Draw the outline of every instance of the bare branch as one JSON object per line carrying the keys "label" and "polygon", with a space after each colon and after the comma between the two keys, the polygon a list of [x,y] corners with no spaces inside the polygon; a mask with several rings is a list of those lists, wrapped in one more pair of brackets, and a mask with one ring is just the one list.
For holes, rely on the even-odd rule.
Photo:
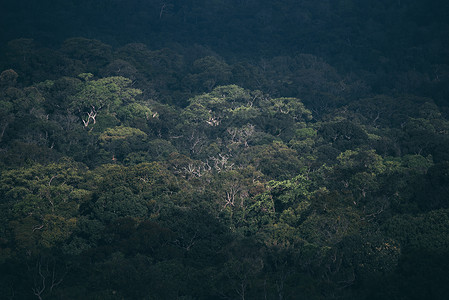
{"label": "bare branch", "polygon": [[37,230],[41,230],[44,226],[44,224],[40,225],[41,226],[37,225],[33,227],[33,232]]}

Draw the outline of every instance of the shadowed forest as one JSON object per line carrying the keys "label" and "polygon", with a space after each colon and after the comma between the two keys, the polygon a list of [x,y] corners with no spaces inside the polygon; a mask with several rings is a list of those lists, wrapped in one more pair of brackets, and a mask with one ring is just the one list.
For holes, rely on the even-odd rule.
{"label": "shadowed forest", "polygon": [[449,293],[449,65],[449,1],[326,0],[257,0],[156,0],[41,1],[19,0],[0,4],[0,296],[4,299],[324,299],[445,299]]}

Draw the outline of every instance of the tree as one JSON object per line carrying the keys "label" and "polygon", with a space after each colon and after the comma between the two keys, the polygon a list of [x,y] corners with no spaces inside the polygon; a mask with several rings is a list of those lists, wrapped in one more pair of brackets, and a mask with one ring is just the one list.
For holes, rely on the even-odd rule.
{"label": "tree", "polygon": [[241,239],[237,239],[229,244],[225,252],[227,258],[216,279],[218,281],[215,285],[219,288],[220,294],[227,296],[244,300],[255,295],[259,295],[260,291],[258,288],[256,279],[262,270],[263,266],[263,262],[261,254],[263,247],[255,241],[249,238],[243,238]]}
{"label": "tree", "polygon": [[147,137],[147,134],[140,130],[136,128],[121,126],[116,126],[118,127],[109,128],[104,131],[99,137],[100,145],[107,150],[112,153],[113,159],[117,160],[122,161],[126,155],[132,152],[144,150],[144,143]]}
{"label": "tree", "polygon": [[3,207],[9,211],[8,220],[17,248],[26,250],[34,253],[40,249],[51,248],[66,242],[75,229],[79,213],[78,208],[90,200],[91,193],[82,187],[86,170],[84,166],[66,159],[57,164],[39,165],[3,172],[0,181],[0,194],[4,200]]}
{"label": "tree", "polygon": [[266,175],[270,178],[279,180],[286,179],[293,177],[299,173],[301,166],[296,151],[287,147],[283,142],[276,141],[268,145],[265,145],[259,148],[259,155],[253,157],[252,161],[262,173]]}
{"label": "tree", "polygon": [[352,149],[364,143],[368,138],[367,133],[359,126],[349,121],[343,120],[344,121],[330,123],[326,123],[321,126],[318,132],[326,141],[331,143],[335,148],[342,150]]}
{"label": "tree", "polygon": [[223,86],[217,87],[209,93],[197,96],[189,100],[190,104],[183,112],[187,122],[205,126],[218,126],[223,122],[228,123],[235,109],[239,107],[251,106],[254,100],[251,96],[249,92],[235,85],[231,85],[227,86]]}
{"label": "tree", "polygon": [[112,50],[110,46],[101,42],[97,40],[79,37],[75,38],[70,38],[64,41],[61,47],[61,52],[68,56],[69,58],[81,61],[84,66],[84,70],[88,72],[96,73],[100,67],[102,67],[110,61],[112,57]]}
{"label": "tree", "polygon": [[96,80],[87,80],[92,76],[88,74],[79,75],[86,78],[79,92],[70,98],[72,111],[80,117],[83,123],[84,127],[95,124],[97,119],[97,115],[102,111],[106,113],[112,113],[117,111],[122,104],[128,104],[134,102],[137,95],[141,94],[141,91],[130,87],[132,81],[123,77],[109,77]]}
{"label": "tree", "polygon": [[184,79],[184,84],[188,86],[189,88],[194,90],[210,92],[216,86],[228,84],[231,76],[231,71],[230,66],[226,64],[223,60],[214,56],[207,56],[202,58],[198,59],[193,62],[192,71],[193,74]]}

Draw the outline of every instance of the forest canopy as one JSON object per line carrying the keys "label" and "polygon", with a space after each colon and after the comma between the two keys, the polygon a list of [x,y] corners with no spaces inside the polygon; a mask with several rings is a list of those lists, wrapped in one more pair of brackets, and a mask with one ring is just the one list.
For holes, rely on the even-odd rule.
{"label": "forest canopy", "polygon": [[447,295],[449,263],[449,42],[449,7],[445,1],[263,1],[115,1],[20,1],[1,4],[0,25],[3,29],[0,39],[0,294],[10,299],[443,299]]}

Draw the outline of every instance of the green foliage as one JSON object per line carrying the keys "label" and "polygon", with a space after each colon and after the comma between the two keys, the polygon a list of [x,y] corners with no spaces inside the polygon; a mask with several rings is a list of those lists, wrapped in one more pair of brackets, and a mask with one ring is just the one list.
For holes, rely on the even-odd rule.
{"label": "green foliage", "polygon": [[76,95],[72,101],[74,108],[81,109],[81,110],[91,106],[95,107],[99,110],[103,108],[113,111],[119,107],[123,103],[127,103],[132,102],[134,97],[141,93],[140,91],[128,87],[132,81],[123,77],[109,77],[91,81],[87,81],[80,92]]}
{"label": "green foliage", "polygon": [[207,56],[196,60],[193,63],[193,74],[184,79],[184,84],[188,85],[191,88],[195,88],[206,91],[211,91],[215,87],[219,85],[223,85],[228,83],[231,76],[230,66],[226,64],[223,60],[213,56]]}
{"label": "green foliage", "polygon": [[333,144],[335,147],[341,150],[345,150],[352,149],[360,145],[365,142],[368,138],[368,136],[364,130],[357,125],[351,122],[347,121],[340,121],[340,122],[324,124],[321,127],[319,131],[320,134],[324,139],[326,141]]}
{"label": "green foliage", "polygon": [[262,172],[271,178],[281,179],[285,179],[290,178],[294,176],[299,173],[301,166],[298,159],[297,154],[293,149],[289,148],[281,142],[276,141],[271,144],[266,146],[262,148],[258,154],[254,159],[254,162]]}
{"label": "green foliage", "polygon": [[135,138],[144,138],[147,136],[145,133],[138,129],[130,127],[119,126],[119,127],[110,128],[106,130],[100,135],[99,140],[104,143],[117,141]]}
{"label": "green foliage", "polygon": [[293,98],[277,98],[275,99],[271,99],[270,104],[267,109],[269,113],[276,115],[279,114],[285,114],[290,115],[295,121],[312,120],[312,115],[310,111],[306,109],[299,99]]}
{"label": "green foliage", "polygon": [[73,112],[81,118],[85,127],[96,122],[97,114],[103,111],[107,114],[113,114],[120,108],[122,104],[128,104],[134,102],[137,95],[141,94],[140,90],[129,87],[131,80],[123,77],[110,77],[89,81],[89,75],[84,74],[86,79],[86,83],[83,83],[78,93],[70,97],[70,106]]}
{"label": "green foliage", "polygon": [[406,251],[422,250],[431,251],[447,251],[449,245],[446,237],[449,227],[448,211],[446,209],[442,209],[423,214],[415,215],[399,215],[394,217],[386,223],[383,227],[384,232],[388,235],[399,241],[403,250]]}
{"label": "green foliage", "polygon": [[112,58],[112,54],[111,47],[97,40],[93,40],[79,37],[80,38],[71,38],[64,41],[61,47],[61,50],[63,53],[71,58],[81,61],[83,64],[92,68],[90,72],[96,71],[98,67],[102,66],[108,62]]}
{"label": "green foliage", "polygon": [[119,117],[121,120],[130,121],[134,119],[141,119],[148,120],[151,116],[152,118],[153,113],[150,108],[139,103],[131,103],[131,104],[121,107],[119,111],[117,113]]}
{"label": "green foliage", "polygon": [[239,107],[249,105],[252,100],[249,92],[235,85],[228,86],[222,86],[215,88],[212,92],[190,99],[190,104],[185,111],[184,115],[187,120],[195,124],[203,124],[204,127],[207,124],[211,126],[216,126],[224,121],[228,121],[232,115],[233,111]]}
{"label": "green foliage", "polygon": [[[339,19],[341,13],[364,8],[349,1],[314,4],[310,1],[278,3],[275,10],[269,2],[236,1],[233,6],[221,1],[183,5],[170,1],[159,4],[147,2],[138,10],[143,14],[154,14],[155,21],[145,25],[161,33],[151,37],[152,48],[135,42],[116,49],[97,40],[71,37],[55,50],[40,48],[30,38],[9,41],[4,57],[0,55],[0,169],[0,293],[6,297],[53,299],[297,299],[317,299],[424,298],[424,285],[431,287],[434,299],[445,294],[448,244],[449,126],[446,109],[435,99],[425,97],[425,83],[447,82],[447,69],[443,64],[427,70],[401,74],[399,60],[387,67],[386,49],[366,53],[365,48],[376,35],[357,41],[345,28],[343,40],[323,50],[341,53],[328,60],[323,54],[303,54],[316,43],[310,33],[304,49],[294,55],[269,49],[278,43],[253,44],[267,52],[262,57],[219,55],[207,46],[166,42],[173,47],[156,50],[164,33],[180,19],[188,29],[193,18],[199,27],[191,31],[202,37],[201,24],[221,25],[222,19],[207,22],[219,10],[225,20],[232,10],[242,24],[258,20],[265,28],[239,26],[239,31],[284,32],[278,39],[302,40],[304,35],[292,35],[281,30],[287,26],[305,33],[301,27],[317,16],[310,14],[316,6],[328,19],[354,25],[351,18]],[[80,1],[79,6],[87,9],[123,7],[119,0],[113,3]],[[365,69],[346,56],[354,47],[373,68]],[[288,22],[279,22],[279,14],[290,17]],[[415,58],[406,48],[404,60]],[[395,3],[384,7],[390,14]],[[229,22],[229,31],[236,25],[235,20]],[[380,10],[380,4],[372,4],[370,8]],[[222,42],[216,47],[233,47]]]}

